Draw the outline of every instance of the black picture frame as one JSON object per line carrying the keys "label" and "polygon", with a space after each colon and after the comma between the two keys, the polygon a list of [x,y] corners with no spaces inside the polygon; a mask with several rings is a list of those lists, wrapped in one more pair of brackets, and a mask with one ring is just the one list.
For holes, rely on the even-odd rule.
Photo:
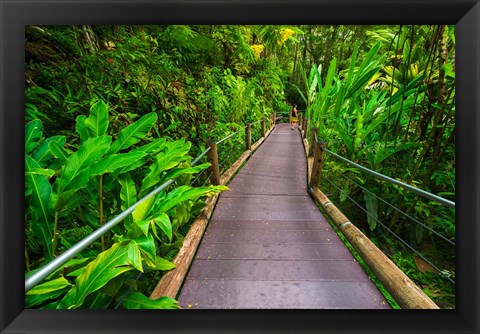
{"label": "black picture frame", "polygon": [[[341,0],[334,1],[280,0],[174,0],[154,1],[114,0],[86,1],[64,0],[0,0],[1,30],[0,43],[1,59],[0,168],[0,299],[0,330],[4,333],[94,333],[99,332],[126,333],[157,332],[162,333],[211,332],[234,333],[253,332],[392,333],[479,333],[479,256],[479,155],[480,33],[480,5],[478,1],[412,0],[407,1]],[[395,311],[357,310],[223,310],[140,311],[108,310],[98,311],[78,310],[72,311],[24,310],[23,234],[24,184],[24,132],[24,27],[30,24],[270,24],[455,24],[457,40],[456,62],[457,80],[457,157],[457,236],[456,310],[401,310]]]}

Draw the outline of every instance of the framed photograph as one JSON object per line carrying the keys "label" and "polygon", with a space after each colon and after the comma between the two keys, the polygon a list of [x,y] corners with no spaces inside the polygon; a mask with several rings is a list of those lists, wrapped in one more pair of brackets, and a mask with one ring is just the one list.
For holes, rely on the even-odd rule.
{"label": "framed photograph", "polygon": [[[80,333],[113,332],[155,332],[164,333],[207,332],[246,333],[250,332],[307,333],[478,333],[479,301],[479,194],[480,64],[480,4],[476,1],[426,0],[422,1],[314,0],[295,1],[291,0],[217,0],[156,0],[146,1],[116,0],[86,1],[80,0],[36,1],[18,1],[0,0],[0,81],[0,246],[0,332],[5,333],[38,333],[71,332]],[[25,232],[26,193],[25,170],[25,125],[37,115],[46,116],[26,99],[26,87],[35,85],[35,78],[29,75],[27,57],[33,54],[38,64],[43,59],[50,61],[54,53],[78,52],[72,49],[55,50],[27,43],[27,36],[44,33],[42,26],[78,26],[85,38],[84,51],[91,47],[107,50],[116,48],[115,40],[95,46],[98,41],[89,40],[89,27],[96,26],[114,27],[155,26],[257,26],[261,25],[310,26],[331,26],[340,37],[344,30],[337,31],[332,27],[393,26],[436,26],[451,27],[451,37],[455,39],[454,66],[448,70],[454,72],[454,122],[455,200],[459,205],[455,212],[455,263],[454,304],[439,310],[299,309],[292,305],[291,309],[191,309],[187,307],[179,310],[90,309],[86,307],[70,310],[25,308],[25,268],[30,264],[26,248],[28,241]],[[162,101],[145,101],[144,108],[174,108],[175,97],[164,96]],[[253,62],[264,56],[263,45],[252,42],[249,48]],[[121,82],[111,87],[112,94],[135,81],[124,71]],[[104,57],[105,63],[92,66],[91,70],[100,73],[110,65],[115,65],[116,58]],[[206,96],[206,81],[186,94],[199,101],[198,95]],[[181,120],[159,129],[166,132],[181,128]],[[64,121],[67,117],[57,110],[52,123]],[[48,96],[39,88],[37,98],[48,104]],[[175,64],[164,62],[164,71],[174,71]],[[57,31],[53,39],[72,38]],[[289,38],[295,31],[286,29],[281,37]],[[250,71],[236,63],[235,72]],[[181,83],[168,86],[172,91],[181,89]],[[182,50],[171,48],[180,57],[186,57]],[[119,99],[119,105],[127,106],[132,101]],[[320,53],[321,60],[329,63],[332,59]],[[85,74],[85,85],[94,85]],[[71,132],[78,130],[79,119],[76,126],[70,127]],[[49,173],[36,168],[32,173]],[[342,69],[348,73],[348,65],[346,61]],[[301,98],[293,88],[291,94]],[[133,57],[146,57],[140,52]],[[115,71],[122,71],[122,66],[116,66]],[[184,102],[191,97],[182,96]],[[135,123],[127,119],[126,125]],[[51,247],[55,252],[55,239]],[[68,93],[79,94],[74,89]],[[326,43],[323,50],[330,50]],[[39,254],[35,260],[42,261]]]}

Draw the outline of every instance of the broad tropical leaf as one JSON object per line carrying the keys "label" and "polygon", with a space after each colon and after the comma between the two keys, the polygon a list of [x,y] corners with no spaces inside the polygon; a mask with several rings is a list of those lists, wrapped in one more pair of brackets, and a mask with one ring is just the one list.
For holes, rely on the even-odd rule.
{"label": "broad tropical leaf", "polygon": [[38,164],[34,159],[29,156],[25,156],[25,168],[26,174],[25,179],[29,188],[32,190],[31,197],[30,208],[32,212],[32,218],[30,225],[35,235],[40,238],[45,246],[46,253],[45,256],[48,261],[52,258],[51,247],[53,234],[52,225],[53,222],[51,213],[49,210],[49,202],[52,189],[50,184],[46,177],[42,175],[31,173],[32,170],[40,168]]}
{"label": "broad tropical leaf", "polygon": [[25,298],[25,307],[28,308],[41,304],[47,301],[58,297],[72,287],[71,283],[63,277],[55,279],[36,286],[27,292]]}
{"label": "broad tropical leaf", "polygon": [[63,164],[65,164],[67,161],[69,157],[69,155],[62,146],[64,146],[55,141],[53,141],[49,143],[49,149],[52,154],[57,158],[60,159]]}
{"label": "broad tropical leaf", "polygon": [[376,197],[369,193],[365,191],[364,192],[364,196],[366,204],[366,208],[368,213],[367,218],[369,226],[372,231],[376,228],[377,224],[378,214],[378,201]]}
{"label": "broad tropical leaf", "polygon": [[55,173],[55,171],[50,169],[40,168],[34,168],[29,171],[26,172],[25,175],[42,175],[48,178],[52,177]]}
{"label": "broad tropical leaf", "polygon": [[162,181],[164,182],[170,179],[176,178],[182,175],[187,174],[193,174],[198,173],[207,168],[211,165],[210,163],[206,163],[194,167],[176,168],[168,172],[162,177]]}
{"label": "broad tropical leaf", "polygon": [[27,154],[31,152],[38,144],[42,136],[43,128],[42,122],[40,120],[36,119],[26,124],[25,129],[25,154]]}
{"label": "broad tropical leaf", "polygon": [[149,267],[154,268],[155,268],[156,264],[155,259],[156,261],[156,248],[154,239],[152,235],[147,235],[149,236],[142,236],[138,238],[135,239],[135,241],[138,245],[141,251],[144,255],[147,255],[143,259]]}
{"label": "broad tropical leaf", "polygon": [[41,167],[47,167],[47,164],[52,156],[52,154],[50,150],[49,145],[51,142],[56,142],[58,145],[63,146],[65,145],[66,139],[64,136],[54,136],[49,138],[44,141],[33,151],[32,156],[38,163]]}
{"label": "broad tropical leaf", "polygon": [[136,122],[132,124],[121,130],[117,139],[115,140],[106,154],[108,155],[116,153],[133,145],[137,143],[144,138],[146,134],[150,131],[153,125],[156,121],[158,117],[156,113],[150,113],[145,115]]}
{"label": "broad tropical leaf", "polygon": [[108,118],[108,108],[104,101],[99,101],[93,105],[90,109],[90,113],[89,117],[85,121],[85,126],[88,133],[89,138],[94,138],[99,137],[105,135],[109,125]]}
{"label": "broad tropical leaf", "polygon": [[167,196],[160,198],[159,202],[155,206],[155,212],[166,212],[174,207],[180,203],[189,200],[194,200],[199,198],[203,196],[210,196],[214,194],[228,189],[228,187],[224,186],[214,186],[193,188],[189,186],[181,186],[171,191]]}
{"label": "broad tropical leaf", "polygon": [[136,269],[142,272],[143,272],[142,260],[141,253],[140,249],[138,245],[135,241],[133,241],[128,244],[128,263],[130,264]]}
{"label": "broad tropical leaf", "polygon": [[155,265],[156,263],[155,269],[157,270],[168,271],[173,269],[177,266],[171,262],[167,260],[157,256],[155,260]]}
{"label": "broad tropical leaf", "polygon": [[143,179],[142,184],[142,190],[145,190],[153,186],[159,182],[161,173],[174,167],[186,159],[186,155],[190,149],[191,143],[182,139],[174,142],[166,143],[165,149],[161,152],[155,157],[155,161],[149,168],[147,176]]}
{"label": "broad tropical leaf", "polygon": [[[130,152],[128,153],[111,155],[101,159],[94,163],[90,166],[86,168],[74,178],[70,184],[71,184],[74,189],[78,188],[78,185],[83,185],[87,184],[90,179],[95,176],[101,175],[113,172],[118,169],[130,166],[143,157],[145,153],[139,152]],[[64,189],[68,191],[68,188]]]}
{"label": "broad tropical leaf", "polygon": [[79,115],[76,119],[76,131],[79,135],[80,139],[80,142],[84,142],[85,141],[89,138],[87,129],[85,124],[87,119],[88,118],[84,115]]}
{"label": "broad tropical leaf", "polygon": [[149,298],[140,293],[136,292],[133,292],[126,296],[122,303],[123,306],[128,309],[178,309],[180,308],[177,301],[171,298],[167,297],[161,297],[155,300]]}
{"label": "broad tropical leaf", "polygon": [[79,189],[86,186],[86,184],[71,184],[75,177],[81,173],[84,169],[89,167],[93,163],[100,159],[109,147],[111,141],[111,137],[107,136],[98,137],[89,139],[83,143],[81,145],[77,152],[73,153],[68,159],[61,174],[59,184],[59,191],[74,189]]}
{"label": "broad tropical leaf", "polygon": [[72,309],[80,307],[83,303],[86,297],[91,293],[98,290],[106,284],[112,279],[123,273],[133,269],[134,267],[129,264],[128,255],[128,245],[125,243],[116,243],[109,249],[99,254],[96,259],[87,265],[81,275],[79,275],[75,281],[75,285],[61,301],[57,308],[62,309]]}
{"label": "broad tropical leaf", "polygon": [[146,199],[142,202],[138,204],[132,214],[133,216],[134,221],[141,221],[146,219],[152,207],[155,200],[155,196],[150,196],[150,197]]}
{"label": "broad tropical leaf", "polygon": [[121,206],[122,210],[125,210],[133,205],[137,200],[136,189],[135,184],[131,177],[128,173],[118,175],[117,179],[121,186],[120,196],[121,200]]}
{"label": "broad tropical leaf", "polygon": [[169,239],[170,243],[172,240],[172,225],[170,219],[166,213],[161,213],[157,215],[155,215],[153,219],[155,223],[165,234]]}

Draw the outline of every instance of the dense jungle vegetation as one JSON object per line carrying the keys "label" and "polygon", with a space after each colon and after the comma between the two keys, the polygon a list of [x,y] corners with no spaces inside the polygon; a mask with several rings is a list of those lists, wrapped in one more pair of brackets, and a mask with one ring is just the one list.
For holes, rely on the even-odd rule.
{"label": "dense jungle vegetation", "polygon": [[[175,266],[170,261],[179,249],[193,219],[204,204],[205,197],[222,191],[226,187],[209,185],[204,172],[209,165],[205,160],[192,167],[192,160],[204,150],[209,139],[218,140],[243,129],[245,125],[266,118],[268,123],[272,113],[288,112],[295,103],[331,151],[373,170],[455,202],[455,35],[453,26],[295,26],[154,25],[148,26],[26,26],[25,35],[25,276],[34,272],[172,177],[176,178],[174,183],[137,207],[124,221],[26,294],[26,308],[178,308],[176,301],[166,297],[155,300],[147,298],[162,274]],[[442,308],[455,308],[455,211],[372,177],[327,154],[320,187],[380,248]],[[241,136],[233,136],[225,143],[230,148],[220,157],[224,170],[238,158],[244,149]],[[253,137],[259,139],[261,130],[253,128]]]}

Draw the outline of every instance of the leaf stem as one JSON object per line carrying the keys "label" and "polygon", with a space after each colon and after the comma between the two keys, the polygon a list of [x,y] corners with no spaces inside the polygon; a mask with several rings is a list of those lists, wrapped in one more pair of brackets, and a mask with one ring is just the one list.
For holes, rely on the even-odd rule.
{"label": "leaf stem", "polygon": [[56,243],[57,229],[58,225],[59,211],[55,211],[55,215],[54,228],[52,239],[52,258],[56,257],[55,256]]}
{"label": "leaf stem", "polygon": [[[100,175],[99,178],[99,213],[100,223],[102,227],[104,225],[103,214],[103,175]],[[102,251],[105,251],[106,247],[105,242],[106,244],[105,235],[102,235],[101,238]]]}

